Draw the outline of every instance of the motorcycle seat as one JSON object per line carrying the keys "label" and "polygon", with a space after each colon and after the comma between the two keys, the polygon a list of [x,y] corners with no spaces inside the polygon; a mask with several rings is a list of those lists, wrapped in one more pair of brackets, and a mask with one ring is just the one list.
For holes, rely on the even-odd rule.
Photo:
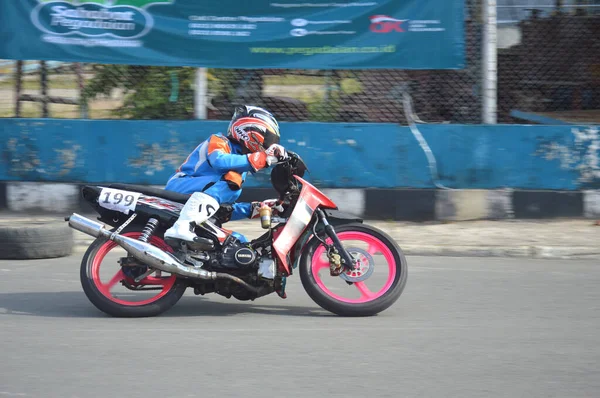
{"label": "motorcycle seat", "polygon": [[148,186],[128,184],[115,183],[107,186],[110,188],[132,191],[141,193],[145,195],[153,196],[179,203],[184,204],[189,199],[191,195],[187,194],[183,194],[176,192],[152,187]]}

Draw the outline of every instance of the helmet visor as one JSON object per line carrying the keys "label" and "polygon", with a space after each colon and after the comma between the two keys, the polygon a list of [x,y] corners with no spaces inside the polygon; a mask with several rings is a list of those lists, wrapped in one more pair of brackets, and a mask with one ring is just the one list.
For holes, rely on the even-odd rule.
{"label": "helmet visor", "polygon": [[267,132],[264,139],[263,146],[266,149],[270,147],[271,145],[280,143],[280,136],[269,132]]}

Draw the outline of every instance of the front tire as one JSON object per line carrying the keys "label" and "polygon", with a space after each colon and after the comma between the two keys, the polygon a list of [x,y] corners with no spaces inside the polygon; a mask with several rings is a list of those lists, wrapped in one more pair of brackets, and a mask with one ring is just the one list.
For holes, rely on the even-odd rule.
{"label": "front tire", "polygon": [[[114,275],[107,284],[100,279],[100,263],[112,249],[121,249],[125,253],[124,249],[114,242],[103,238],[98,238],[90,246],[83,257],[80,269],[80,279],[83,290],[90,301],[96,308],[109,315],[116,317],[149,317],[156,316],[166,311],[176,304],[183,295],[187,287],[187,283],[173,274],[168,277],[161,278],[149,276],[140,281],[140,285],[151,285],[162,286],[162,290],[156,295],[148,299],[140,301],[132,301],[127,298],[123,299],[113,296],[111,291],[114,286],[123,281],[132,283],[133,279],[122,272],[122,267],[115,262],[110,268],[110,275]],[[126,227],[120,234],[137,240],[143,227],[135,225]],[[173,251],[158,235],[153,235],[149,243],[164,250]]]}
{"label": "front tire", "polygon": [[[336,233],[345,248],[350,251],[353,256],[361,262],[360,270],[352,273],[346,272],[340,276],[330,276],[328,263],[324,245],[314,237],[306,247],[306,251],[302,256],[299,273],[303,287],[314,302],[324,309],[341,316],[370,316],[380,313],[395,303],[403,292],[407,279],[407,261],[402,251],[398,245],[390,236],[376,228],[363,224],[349,224],[336,227]],[[388,263],[388,273],[382,288],[376,291],[371,291],[366,282],[370,280],[376,270],[379,277],[379,268],[375,268],[373,256],[379,253]],[[348,247],[344,241],[355,240],[365,243],[368,249],[363,249],[356,247]],[[337,293],[357,293],[361,297],[355,298],[346,298]],[[325,281],[337,282],[340,287],[332,288],[325,286]],[[327,243],[332,244],[331,239],[327,237]],[[351,281],[353,285],[348,285],[347,281]]]}

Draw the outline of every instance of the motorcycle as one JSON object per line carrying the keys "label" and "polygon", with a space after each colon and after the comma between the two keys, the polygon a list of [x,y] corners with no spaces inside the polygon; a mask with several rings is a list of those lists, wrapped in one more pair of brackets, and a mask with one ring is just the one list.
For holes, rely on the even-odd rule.
{"label": "motorcycle", "polygon": [[[95,307],[107,314],[116,317],[145,317],[159,315],[175,305],[189,287],[198,295],[213,293],[243,301],[252,300],[274,293],[286,299],[285,282],[298,268],[302,285],[311,299],[323,309],[341,316],[371,316],[385,310],[398,300],[404,289],[407,279],[407,262],[401,249],[395,241],[383,231],[365,224],[362,219],[339,211],[337,205],[318,189],[303,178],[307,168],[300,156],[290,150],[288,158],[274,166],[270,176],[271,184],[280,196],[278,201],[284,210],[275,214],[268,208],[261,209],[260,221],[266,233],[248,242],[241,241],[233,232],[221,226],[230,219],[231,206],[220,206],[207,194],[198,209],[205,213],[206,221],[193,227],[197,237],[193,242],[165,242],[164,233],[176,220],[189,195],[150,187],[125,184],[84,185],[81,196],[98,212],[100,223],[75,213],[65,218],[71,228],[96,238],[84,254],[80,268],[80,282],[87,297]],[[109,280],[105,283],[100,276],[101,264],[114,248],[126,250],[126,255],[114,258]],[[130,292],[153,292],[138,301],[126,297],[116,297],[110,291],[119,283]],[[375,257],[385,260],[388,265],[375,270]],[[372,290],[371,278],[380,280],[382,287]],[[364,245],[343,246],[342,241],[358,241]],[[336,287],[327,287],[326,282],[337,283]]]}

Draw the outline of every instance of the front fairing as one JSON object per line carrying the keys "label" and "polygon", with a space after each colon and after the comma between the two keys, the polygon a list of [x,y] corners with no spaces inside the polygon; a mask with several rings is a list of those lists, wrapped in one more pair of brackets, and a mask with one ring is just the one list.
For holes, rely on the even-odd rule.
{"label": "front fairing", "polygon": [[[289,254],[311,223],[315,210],[320,207],[326,209],[337,209],[336,204],[320,191],[300,177],[294,176],[296,180],[302,183],[302,189],[299,196],[286,224],[274,239],[273,246],[274,251],[283,267],[288,274],[290,273]],[[311,231],[307,231],[308,236]]]}

